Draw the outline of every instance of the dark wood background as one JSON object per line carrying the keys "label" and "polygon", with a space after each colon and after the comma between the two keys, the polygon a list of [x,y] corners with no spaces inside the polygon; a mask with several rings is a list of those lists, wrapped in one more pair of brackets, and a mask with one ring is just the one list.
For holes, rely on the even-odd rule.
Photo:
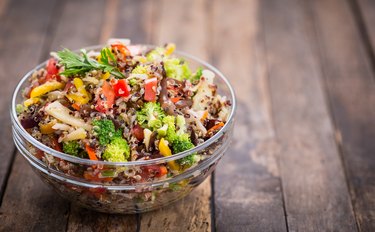
{"label": "dark wood background", "polygon": [[[313,1],[291,0],[123,0],[0,0],[0,201],[0,231],[256,231],[375,231],[375,55],[375,0],[317,0]],[[12,140],[9,113],[10,98],[15,85],[26,72],[47,58],[50,51],[59,49],[63,46],[72,49],[103,43],[110,37],[126,37],[137,43],[161,44],[174,41],[180,50],[186,51],[217,66],[231,81],[237,94],[238,106],[234,139],[231,147],[217,168],[215,174],[185,199],[175,204],[151,213],[124,216],[102,214],[79,208],[57,196],[43,184],[16,150]]]}

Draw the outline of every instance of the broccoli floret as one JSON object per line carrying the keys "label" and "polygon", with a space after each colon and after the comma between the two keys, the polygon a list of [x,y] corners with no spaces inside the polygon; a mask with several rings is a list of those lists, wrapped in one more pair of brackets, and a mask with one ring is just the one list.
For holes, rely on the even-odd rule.
{"label": "broccoli floret", "polygon": [[184,157],[178,160],[175,161],[180,165],[181,168],[182,166],[182,169],[186,169],[190,167],[197,162],[199,158],[198,157],[196,154],[191,154],[191,155]]}
{"label": "broccoli floret", "polygon": [[63,149],[64,153],[69,154],[75,156],[79,156],[80,151],[80,147],[79,143],[75,140],[71,141],[65,142],[63,144]]}
{"label": "broccoli floret", "polygon": [[148,61],[152,61],[160,59],[162,59],[165,54],[165,48],[163,47],[156,47],[156,48],[148,53],[147,53],[146,57]]}
{"label": "broccoli floret", "polygon": [[180,135],[179,135],[173,140],[172,145],[173,152],[174,154],[188,150],[194,147],[194,145],[191,141],[188,134],[182,134]]}
{"label": "broccoli floret", "polygon": [[[192,148],[194,148],[194,144],[191,141],[188,134],[182,134],[176,137],[176,139],[172,142],[172,146],[173,152],[174,154],[188,150]],[[190,155],[177,160],[176,161],[180,166],[183,169],[189,168],[190,167],[195,163],[197,162],[197,157],[196,153],[194,153]]]}
{"label": "broccoli floret", "polygon": [[201,77],[203,72],[203,68],[201,67],[199,67],[196,72],[191,78],[191,80],[190,78],[191,82],[194,82],[200,80],[200,76]]}
{"label": "broccoli floret", "polygon": [[167,116],[163,119],[163,123],[166,125],[167,125],[167,129],[165,138],[171,143],[174,141],[177,136],[175,126],[175,117],[173,116]]}
{"label": "broccoli floret", "polygon": [[92,124],[94,125],[93,129],[95,133],[95,134],[99,139],[99,144],[105,146],[103,145],[109,144],[112,139],[115,135],[115,127],[112,121],[107,119],[103,119],[101,120],[94,120]]}
{"label": "broccoli floret", "polygon": [[130,155],[130,150],[128,144],[126,140],[120,137],[116,137],[108,144],[103,154],[102,158],[105,160],[112,162],[122,162],[127,161]]}
{"label": "broccoli floret", "polygon": [[[178,117],[170,116],[166,116],[163,120],[164,125],[168,126],[165,138],[170,143],[172,148],[173,154],[175,154],[194,148],[194,144],[192,143],[190,138],[186,131],[186,124],[185,120],[183,116],[176,116]],[[195,153],[180,159],[176,161],[182,169],[188,168],[198,161],[198,157]],[[178,131],[176,131],[175,120],[178,128]]]}
{"label": "broccoli floret", "polygon": [[187,62],[184,61],[176,58],[171,58],[173,59],[165,59],[164,62],[164,66],[166,73],[167,77],[173,78],[181,81],[185,79],[189,79],[191,76],[191,72],[188,66]]}
{"label": "broccoli floret", "polygon": [[23,112],[24,110],[25,112],[25,107],[21,104],[17,104],[16,107],[16,113],[19,114]]}
{"label": "broccoli floret", "polygon": [[176,118],[176,125],[178,129],[177,134],[178,135],[184,134],[186,131],[186,122],[184,117],[180,115],[179,114]]}
{"label": "broccoli floret", "polygon": [[134,78],[130,78],[129,77],[128,82],[131,87],[135,86],[138,82],[137,78],[133,77]]}
{"label": "broccoli floret", "polygon": [[159,103],[151,102],[149,102],[144,104],[142,108],[138,111],[137,112],[137,120],[138,122],[142,127],[151,129],[153,131],[161,127],[162,127],[162,121],[163,119],[166,115]]}
{"label": "broccoli floret", "polygon": [[147,70],[146,67],[139,65],[137,66],[133,69],[131,73],[134,74],[147,74]]}
{"label": "broccoli floret", "polygon": [[168,126],[169,125],[165,124],[157,130],[158,135],[159,137],[163,137],[166,136],[167,132]]}

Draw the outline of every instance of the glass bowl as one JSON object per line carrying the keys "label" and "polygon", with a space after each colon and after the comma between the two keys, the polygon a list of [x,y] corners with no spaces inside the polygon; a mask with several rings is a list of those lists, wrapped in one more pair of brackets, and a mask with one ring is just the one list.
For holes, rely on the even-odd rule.
{"label": "glass bowl", "polygon": [[[31,136],[22,126],[17,117],[16,105],[23,102],[22,91],[28,84],[29,77],[37,70],[45,66],[46,62],[39,65],[25,75],[15,89],[11,104],[11,116],[13,137],[16,147],[31,166],[33,170],[61,196],[83,207],[106,213],[119,213],[126,214],[150,211],[167,205],[184,197],[205,180],[215,168],[217,164],[229,146],[232,136],[236,103],[234,92],[227,79],[215,68],[209,64],[183,52],[175,52],[176,56],[185,59],[193,69],[200,67],[211,70],[216,74],[215,83],[218,87],[218,93],[228,98],[232,105],[228,119],[224,127],[208,140],[194,148],[168,157],[127,162],[119,162],[95,161],[76,157],[57,151],[41,143]],[[173,172],[160,178],[145,178],[144,172],[152,176],[155,166],[160,164],[171,165],[177,160],[194,153],[199,155],[201,161],[186,170]],[[138,48],[149,49],[155,47],[148,45],[131,45],[134,49]],[[88,51],[98,51],[102,45],[84,48]]]}

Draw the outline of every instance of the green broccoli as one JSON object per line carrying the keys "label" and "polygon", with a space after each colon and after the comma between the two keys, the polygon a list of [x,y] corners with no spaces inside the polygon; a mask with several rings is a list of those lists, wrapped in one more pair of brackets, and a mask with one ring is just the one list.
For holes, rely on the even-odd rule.
{"label": "green broccoli", "polygon": [[[186,125],[185,118],[182,116],[173,117],[175,116],[167,116],[163,119],[163,123],[168,126],[165,138],[166,138],[171,145],[174,154],[188,150],[194,148],[194,144],[191,142],[190,137],[186,132]],[[184,169],[188,168],[198,161],[198,157],[195,153],[175,161]],[[176,132],[176,125],[177,124],[178,129]]]}
{"label": "green broccoli", "polygon": [[75,140],[71,141],[65,142],[63,144],[63,149],[64,153],[69,154],[75,156],[79,156],[80,151],[81,149],[79,143]]}
{"label": "green broccoli", "polygon": [[165,48],[163,47],[156,47],[156,48],[149,52],[148,52],[146,56],[147,60],[151,62],[155,60],[162,59],[165,54]]}
{"label": "green broccoli", "polygon": [[128,144],[126,140],[120,137],[115,137],[107,146],[105,150],[104,151],[102,158],[105,160],[112,162],[122,162],[127,161],[127,160],[130,156],[130,150]]}
{"label": "green broccoli", "polygon": [[177,137],[175,125],[175,117],[173,116],[169,116],[168,114],[163,120],[163,122],[166,126],[167,124],[167,129],[165,137],[171,144],[175,139]]}
{"label": "green broccoli", "polygon": [[203,72],[203,68],[201,67],[199,67],[196,72],[191,78],[191,80],[190,78],[191,82],[197,81],[200,80],[201,77]]}
{"label": "green broccoli", "polygon": [[180,115],[179,114],[176,118],[176,125],[178,129],[177,134],[178,135],[184,134],[186,131],[186,122],[184,117]]}
{"label": "green broccoli", "polygon": [[115,127],[112,121],[107,119],[102,119],[100,120],[94,120],[92,124],[93,124],[94,127],[93,128],[94,131],[96,136],[98,137],[100,145],[105,145],[110,143],[112,139],[115,135],[116,131],[115,132]]}
{"label": "green broccoli", "polygon": [[195,164],[195,163],[199,161],[199,157],[195,153],[193,154],[192,154],[188,156],[186,156],[180,159],[176,160],[177,164],[181,165],[180,166],[183,170],[188,168]]}
{"label": "green broccoli", "polygon": [[175,139],[172,142],[172,146],[173,152],[174,154],[188,150],[194,147],[194,144],[192,143],[188,134],[180,134],[182,135],[177,135]]}
{"label": "green broccoli", "polygon": [[139,65],[137,66],[133,69],[131,73],[134,74],[147,74],[147,70],[146,67]]}
{"label": "green broccoli", "polygon": [[[192,148],[194,148],[194,144],[191,141],[188,134],[184,133],[177,136],[175,140],[172,143],[172,149],[174,154],[188,150]],[[176,161],[180,166],[181,167],[184,169],[191,167],[196,161],[197,163],[197,157],[196,153],[194,153],[190,155],[177,160]]]}
{"label": "green broccoli", "polygon": [[161,127],[162,127],[162,121],[163,119],[166,115],[159,103],[151,102],[149,102],[144,104],[142,108],[138,111],[137,112],[137,120],[138,122],[142,127],[151,129],[153,131]]}
{"label": "green broccoli", "polygon": [[133,77],[134,78],[130,78],[129,77],[128,82],[131,87],[135,86],[138,82],[137,78]]}
{"label": "green broccoli", "polygon": [[173,59],[164,59],[164,66],[166,73],[167,77],[173,78],[181,81],[185,79],[189,79],[191,76],[191,72],[187,63],[187,62],[184,61],[176,58],[171,58]]}

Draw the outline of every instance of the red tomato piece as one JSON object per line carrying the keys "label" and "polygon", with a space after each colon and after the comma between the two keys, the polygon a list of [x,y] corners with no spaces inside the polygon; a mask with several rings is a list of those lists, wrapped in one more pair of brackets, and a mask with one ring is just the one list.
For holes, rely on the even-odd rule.
{"label": "red tomato piece", "polygon": [[145,80],[145,91],[144,98],[146,101],[153,102],[156,100],[156,96],[157,82],[157,78],[150,78]]}
{"label": "red tomato piece", "polygon": [[129,87],[125,79],[122,79],[118,80],[116,84],[113,86],[114,90],[116,96],[127,97],[128,97],[130,93],[129,91]]}
{"label": "red tomato piece", "polygon": [[146,176],[150,177],[155,176],[155,177],[159,177],[163,176],[167,174],[167,170],[165,166],[161,165],[150,165],[142,168],[142,170]]}
{"label": "red tomato piece", "polygon": [[112,44],[111,46],[112,48],[116,48],[119,52],[125,56],[131,53],[129,51],[128,49],[125,45],[121,44]]}
{"label": "red tomato piece", "polygon": [[102,88],[102,92],[105,98],[105,99],[98,98],[100,99],[98,99],[96,104],[95,109],[100,112],[106,112],[106,110],[112,108],[114,103],[115,97],[115,93],[112,87],[109,83],[105,81],[103,84]]}
{"label": "red tomato piece", "polygon": [[57,66],[57,62],[54,58],[50,58],[47,63],[46,70],[47,70],[47,74],[45,78],[45,81],[56,80],[60,81],[61,79],[59,75],[58,76],[59,70],[59,68]]}
{"label": "red tomato piece", "polygon": [[132,129],[132,132],[135,137],[140,141],[142,141],[144,138],[144,130],[140,125],[136,124]]}

